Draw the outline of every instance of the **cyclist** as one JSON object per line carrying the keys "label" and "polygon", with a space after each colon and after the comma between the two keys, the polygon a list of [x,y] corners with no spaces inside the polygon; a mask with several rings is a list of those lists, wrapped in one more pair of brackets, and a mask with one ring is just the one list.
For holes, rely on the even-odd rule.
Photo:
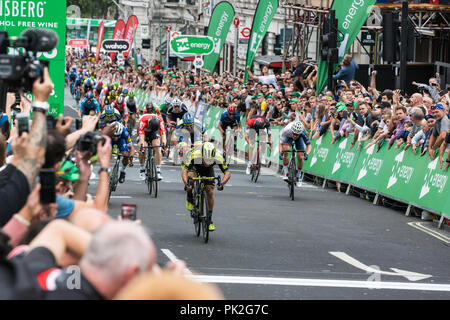
{"label": "cyclist", "polygon": [[[186,165],[182,172],[182,177],[187,195],[186,209],[191,212],[194,208],[193,203],[193,195],[192,191],[194,184],[193,180],[189,185],[188,182],[188,178],[197,177],[215,177],[214,169],[214,165],[218,165],[220,169],[224,174],[221,183],[217,186],[217,190],[222,191],[225,184],[229,181],[231,174],[224,159],[220,154],[216,152],[215,146],[210,142],[204,142],[201,147],[196,148],[192,151],[190,160],[188,165]],[[211,218],[214,207],[214,190],[215,180],[206,180],[205,183],[209,212],[207,212],[208,218]],[[214,231],[215,227],[211,219],[209,227],[209,231]]]}
{"label": "cyclist", "polygon": [[80,117],[87,115],[97,115],[100,111],[100,107],[98,102],[94,97],[94,95],[90,92],[88,92],[85,97],[81,100],[79,110],[78,112]]}
{"label": "cyclist", "polygon": [[133,130],[136,123],[137,105],[137,100],[135,97],[135,93],[133,92],[129,92],[125,98],[124,102],[125,102],[127,108],[130,115],[131,126],[129,127]]}
{"label": "cyclist", "polygon": [[126,174],[126,169],[128,165],[132,168],[133,165],[132,157],[135,155],[135,150],[131,140],[131,136],[125,127],[121,123],[116,121],[112,124],[115,126],[115,130],[113,134],[112,141],[112,146],[117,145],[118,150],[122,153],[123,157],[122,162],[122,167],[120,172],[119,183],[124,183]]}
{"label": "cyclist", "polygon": [[94,91],[93,90],[95,86],[95,82],[90,78],[86,78],[88,79],[84,80],[83,86],[84,88],[84,92],[86,93],[90,91]]}
{"label": "cyclist", "polygon": [[77,103],[77,105],[79,104],[81,97],[81,90],[83,82],[83,77],[80,73],[74,83],[74,91],[75,99]]}
{"label": "cyclist", "polygon": [[167,120],[168,126],[170,129],[168,136],[169,136],[169,142],[172,146],[171,139],[172,135],[174,130],[175,130],[177,125],[177,121],[180,119],[181,120],[185,113],[189,112],[187,108],[178,98],[174,98],[169,106],[168,110],[167,111]]}
{"label": "cyclist", "polygon": [[206,141],[207,139],[206,135],[206,131],[203,125],[199,120],[194,118],[191,113],[187,112],[183,116],[181,121],[176,128],[177,129],[181,130],[181,134],[180,134],[178,142],[188,142],[189,138],[191,147],[197,141]]}
{"label": "cyclist", "polygon": [[[221,131],[224,154],[226,150],[226,133],[228,126],[233,130],[238,130],[236,129],[242,130],[242,126],[240,120],[240,116],[238,112],[237,113],[237,108],[235,104],[231,104],[227,109],[221,116],[218,126],[220,133]],[[237,152],[237,136],[235,133],[234,138],[234,151]]]}
{"label": "cyclist", "polygon": [[69,78],[70,84],[71,94],[74,95],[74,85],[76,80],[78,76],[76,70],[76,68],[72,68],[71,71],[68,76]]}
{"label": "cyclist", "polygon": [[121,116],[120,112],[116,110],[112,104],[108,106],[106,106],[105,110],[101,113],[99,121],[99,128],[102,129],[108,124],[110,124],[114,122],[120,122],[122,117]]}
{"label": "cyclist", "polygon": [[[289,151],[292,143],[295,143],[295,147],[297,152],[297,170],[298,168],[297,176],[298,180],[297,183],[297,187],[301,187],[303,178],[301,171],[303,167],[304,160],[307,160],[312,148],[308,135],[301,121],[295,121],[290,123],[281,131],[280,136],[280,154],[282,154],[281,150],[282,151]],[[288,169],[289,161],[288,153],[284,153],[282,158],[283,162],[283,180],[287,180]],[[305,152],[305,146],[307,147]]]}
{"label": "cyclist", "polygon": [[126,125],[128,121],[128,110],[124,101],[124,97],[120,95],[119,95],[116,101],[113,102],[114,108],[119,111],[121,115],[123,120],[123,124]]}
{"label": "cyclist", "polygon": [[[261,150],[265,150],[264,146],[265,144],[265,139],[260,140],[266,136],[266,129],[268,136],[268,141],[270,152],[272,149],[272,137],[271,133],[270,124],[268,120],[264,116],[260,115],[255,115],[250,118],[247,123],[245,134],[245,139],[249,147],[249,159],[246,170],[246,174],[249,175],[250,173],[250,169],[252,165],[252,161],[251,161],[254,148],[254,144],[256,141],[256,136],[257,134],[262,145]],[[261,164],[264,164],[264,156],[261,159]]]}
{"label": "cyclist", "polygon": [[[164,146],[166,143],[166,132],[164,122],[157,114],[153,113],[149,113],[142,116],[139,122],[138,128],[139,140],[139,148],[140,152],[139,156],[140,168],[140,179],[145,181],[145,168],[146,154],[145,150],[142,150],[142,147],[146,147],[150,144],[155,147]],[[162,180],[161,169],[162,157],[162,153],[161,148],[155,148],[154,150],[156,166],[157,176],[157,180]]]}
{"label": "cyclist", "polygon": [[164,101],[164,103],[159,106],[163,118],[166,124],[168,123],[167,117],[167,113],[168,109],[172,102],[172,98],[169,96],[167,96]]}
{"label": "cyclist", "polygon": [[95,97],[100,99],[100,95],[103,89],[103,83],[102,81],[98,81],[98,82],[95,87],[94,93]]}

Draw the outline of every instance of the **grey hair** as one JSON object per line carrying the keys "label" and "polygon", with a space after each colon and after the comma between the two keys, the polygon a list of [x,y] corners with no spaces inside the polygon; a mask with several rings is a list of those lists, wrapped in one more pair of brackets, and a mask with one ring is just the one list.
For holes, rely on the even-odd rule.
{"label": "grey hair", "polygon": [[146,272],[156,260],[154,246],[150,238],[144,228],[132,222],[124,221],[115,221],[107,223],[94,233],[88,249],[80,262],[80,267],[87,266],[97,270],[109,280],[120,279],[124,272],[129,267],[138,265],[141,273]]}
{"label": "grey hair", "polygon": [[410,111],[410,113],[411,117],[417,120],[422,120],[426,117],[425,116],[421,108],[415,107],[413,107]]}

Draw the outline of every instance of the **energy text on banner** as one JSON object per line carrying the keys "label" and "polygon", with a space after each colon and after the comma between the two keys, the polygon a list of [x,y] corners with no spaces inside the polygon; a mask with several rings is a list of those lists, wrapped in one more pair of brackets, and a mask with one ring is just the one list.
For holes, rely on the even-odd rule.
{"label": "energy text on banner", "polygon": [[[125,32],[125,22],[122,20],[118,20],[116,23],[115,28],[113,34],[113,40],[122,40]],[[114,61],[115,58],[117,53],[115,52],[111,52],[110,55],[111,59]]]}
{"label": "energy text on banner", "polygon": [[[338,21],[337,43],[339,50],[339,60],[338,64],[335,64],[333,72],[341,62],[343,58],[362,28],[368,17],[376,0],[340,0],[338,1],[334,1],[331,9],[335,11],[335,16]],[[317,84],[316,89],[319,94],[326,86],[328,75],[328,65],[327,61],[322,61],[319,56],[319,62]]]}
{"label": "energy text on banner", "polygon": [[[52,1],[32,0],[24,1],[13,0],[9,1],[0,1],[0,29],[8,32],[8,37],[19,37],[24,30],[37,28],[55,30],[59,40],[55,49],[49,52],[41,52],[37,53],[37,59],[49,61],[49,73],[55,87],[48,101],[50,105],[49,114],[56,116],[64,113],[65,58],[66,30],[66,1]],[[12,54],[12,50],[7,53]]]}
{"label": "energy text on banner", "polygon": [[102,21],[99,27],[97,41],[96,62],[98,62],[100,54],[101,45],[103,40],[104,35],[105,27],[103,22]]}
{"label": "energy text on banner", "polygon": [[[252,64],[258,49],[262,42],[279,5],[278,0],[260,0],[256,9],[254,17],[249,41],[249,45],[247,53],[246,67],[252,67],[251,66]],[[248,78],[248,72],[246,68],[244,82],[246,82]]]}
{"label": "energy text on banner", "polygon": [[207,37],[208,36],[214,39],[214,48],[213,52],[208,55],[204,56],[204,64],[203,68],[210,71],[212,73],[216,65],[224,45],[231,25],[234,17],[235,13],[233,6],[227,1],[223,1],[216,5],[211,16],[209,24]]}

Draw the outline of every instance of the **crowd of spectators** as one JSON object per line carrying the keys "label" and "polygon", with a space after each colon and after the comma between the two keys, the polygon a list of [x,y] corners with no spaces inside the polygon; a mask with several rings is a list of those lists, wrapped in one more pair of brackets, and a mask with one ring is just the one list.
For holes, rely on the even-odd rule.
{"label": "crowd of spectators", "polygon": [[264,115],[273,125],[284,126],[295,120],[301,121],[310,133],[310,138],[316,139],[328,131],[332,134],[332,144],[353,133],[353,139],[350,149],[355,146],[368,148],[375,143],[378,151],[384,142],[395,149],[412,149],[414,153],[427,154],[432,161],[438,154],[441,168],[447,171],[450,158],[444,159],[445,150],[450,143],[450,127],[449,116],[450,94],[441,87],[439,73],[429,80],[427,85],[410,81],[418,90],[411,95],[403,94],[397,89],[377,91],[377,71],[372,71],[368,88],[354,79],[358,64],[347,54],[333,78],[336,82],[335,92],[326,89],[320,93],[316,93],[317,73],[317,63],[307,59],[301,61],[297,58],[292,59],[293,69],[275,74],[270,72],[268,66],[262,65],[259,77],[248,68],[248,81],[244,84],[244,71],[240,72],[235,76],[228,72],[220,74],[205,72],[199,73],[194,70],[182,72],[176,68],[169,70],[152,70],[146,90],[157,100],[164,101],[164,97],[180,95],[187,104],[197,106],[199,101],[209,106],[227,107],[233,103],[239,112],[247,119],[254,115]]}

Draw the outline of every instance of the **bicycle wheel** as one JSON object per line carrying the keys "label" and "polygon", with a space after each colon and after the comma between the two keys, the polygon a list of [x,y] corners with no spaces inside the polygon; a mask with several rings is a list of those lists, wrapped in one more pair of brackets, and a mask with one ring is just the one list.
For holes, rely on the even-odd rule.
{"label": "bicycle wheel", "polygon": [[295,177],[296,173],[295,166],[295,160],[296,159],[292,158],[289,165],[289,169],[288,173],[289,183],[290,197],[292,201],[294,201],[294,197]]}
{"label": "bicycle wheel", "polygon": [[203,190],[202,193],[202,236],[205,244],[206,243],[207,243],[209,239],[209,226],[211,222],[211,218],[207,216],[209,211],[208,208],[208,203],[205,190]]}
{"label": "bicycle wheel", "polygon": [[152,177],[153,183],[152,181],[153,187],[154,197],[157,198],[158,192],[158,182],[156,169],[155,160],[153,157],[151,160],[152,173]]}
{"label": "bicycle wheel", "polygon": [[199,187],[195,186],[196,191],[194,193],[194,215],[196,215],[196,220],[194,220],[194,228],[196,236],[199,237],[201,232],[202,218],[201,220],[202,210],[202,206],[198,204],[202,204],[201,199],[201,194],[199,194],[197,188]]}
{"label": "bicycle wheel", "polygon": [[118,182],[119,161],[120,160],[116,160],[113,170],[111,174],[110,181],[110,196],[111,194],[111,193],[116,191],[117,186]]}
{"label": "bicycle wheel", "polygon": [[258,150],[257,157],[257,161],[256,165],[254,169],[254,177],[253,181],[256,183],[260,174],[261,167],[260,156],[259,158],[260,153]]}
{"label": "bicycle wheel", "polygon": [[146,167],[146,171],[145,169],[146,175],[146,181],[148,189],[149,194],[151,195],[152,193],[152,180],[153,180],[151,167],[151,163],[150,156],[151,156],[150,152],[148,152],[147,156]]}

